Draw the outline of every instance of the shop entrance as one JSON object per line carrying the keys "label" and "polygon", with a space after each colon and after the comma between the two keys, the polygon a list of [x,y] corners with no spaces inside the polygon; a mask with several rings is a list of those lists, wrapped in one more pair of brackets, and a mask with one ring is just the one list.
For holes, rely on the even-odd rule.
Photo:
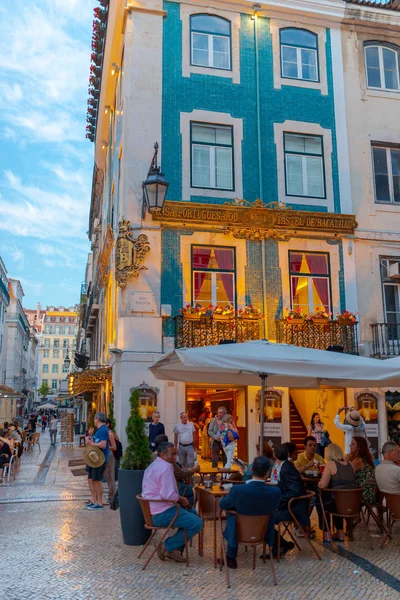
{"label": "shop entrance", "polygon": [[239,436],[235,455],[243,461],[247,461],[247,449],[246,408],[247,402],[246,393],[246,389],[242,387],[235,387],[203,385],[187,385],[185,407],[190,421],[194,422],[196,429],[195,440],[196,450],[203,460],[211,460],[210,438],[207,433],[208,428],[211,418],[215,416],[218,407],[223,405],[226,409],[228,414],[231,414],[238,428]]}

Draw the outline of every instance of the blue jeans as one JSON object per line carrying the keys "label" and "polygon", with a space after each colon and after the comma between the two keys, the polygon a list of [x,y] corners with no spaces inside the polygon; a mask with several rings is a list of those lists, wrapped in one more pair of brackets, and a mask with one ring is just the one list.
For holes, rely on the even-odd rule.
{"label": "blue jeans", "polygon": [[[203,529],[203,522],[197,515],[196,511],[193,509],[188,510],[181,507],[179,515],[174,524],[174,528],[178,528],[177,532],[172,536],[164,540],[164,545],[167,551],[171,552],[176,549],[181,550],[184,546],[184,530],[186,530],[188,541]],[[158,527],[167,527],[173,518],[176,512],[176,507],[172,507],[152,517],[153,524]]]}

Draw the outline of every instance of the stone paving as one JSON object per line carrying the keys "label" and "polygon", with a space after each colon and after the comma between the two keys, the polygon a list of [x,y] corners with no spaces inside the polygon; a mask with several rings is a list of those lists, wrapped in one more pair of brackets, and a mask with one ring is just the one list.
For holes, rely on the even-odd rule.
{"label": "stone paving", "polygon": [[343,543],[339,554],[333,553],[317,541],[323,560],[318,562],[300,539],[304,549],[301,553],[293,551],[276,566],[279,586],[273,587],[269,563],[265,565],[258,558],[256,571],[251,571],[251,553],[239,552],[239,570],[231,572],[231,589],[226,589],[223,573],[212,568],[211,529],[206,526],[204,558],[198,557],[196,541],[190,551],[191,566],[159,561],[156,556],[145,571],[141,570],[143,561],[137,558],[140,549],[126,546],[122,542],[118,511],[105,510],[94,513],[84,510],[83,505],[88,496],[86,478],[73,476],[68,461],[82,457],[80,448],[51,449],[45,433],[41,453],[25,454],[15,482],[0,485],[0,544],[3,567],[0,597],[10,600],[90,600],[138,599],[149,600],[191,600],[195,599],[248,600],[304,600],[308,599],[339,600],[358,598],[371,600],[400,599],[400,530],[390,546],[379,550],[380,536],[375,532],[373,536],[374,550],[369,549],[362,530],[356,529],[356,541]]}

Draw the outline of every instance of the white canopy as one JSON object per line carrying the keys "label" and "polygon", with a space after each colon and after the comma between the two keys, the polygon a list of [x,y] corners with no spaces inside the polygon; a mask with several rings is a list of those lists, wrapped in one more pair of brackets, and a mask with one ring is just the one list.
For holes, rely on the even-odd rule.
{"label": "white canopy", "polygon": [[237,385],[260,385],[260,377],[263,373],[267,378],[268,386],[303,387],[312,388],[328,385],[343,387],[391,387],[400,386],[400,360],[382,360],[367,358],[346,354],[273,343],[262,340],[236,344],[232,344],[175,350],[156,361],[150,368],[157,379],[201,383]]}
{"label": "white canopy", "polygon": [[36,406],[36,410],[40,410],[53,409],[57,408],[57,405],[50,403],[45,403],[41,405],[37,407]]}

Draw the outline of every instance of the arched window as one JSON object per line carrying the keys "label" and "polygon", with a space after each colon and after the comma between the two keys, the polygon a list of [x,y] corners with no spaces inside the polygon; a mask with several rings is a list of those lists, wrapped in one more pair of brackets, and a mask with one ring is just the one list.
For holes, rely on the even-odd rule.
{"label": "arched window", "polygon": [[365,42],[364,47],[366,68],[367,84],[369,88],[399,91],[399,48],[391,44],[382,44],[378,42],[372,41],[370,42]]}
{"label": "arched window", "polygon": [[309,31],[302,29],[290,28],[280,29],[281,68],[281,74],[283,78],[299,79],[309,81],[319,81],[318,64],[318,40],[317,35]]}
{"label": "arched window", "polygon": [[190,20],[191,26],[191,64],[197,66],[208,67],[229,70],[231,69],[231,45],[230,41],[231,35],[231,27],[230,22],[223,18],[205,14],[200,14],[196,15],[192,15]]}

